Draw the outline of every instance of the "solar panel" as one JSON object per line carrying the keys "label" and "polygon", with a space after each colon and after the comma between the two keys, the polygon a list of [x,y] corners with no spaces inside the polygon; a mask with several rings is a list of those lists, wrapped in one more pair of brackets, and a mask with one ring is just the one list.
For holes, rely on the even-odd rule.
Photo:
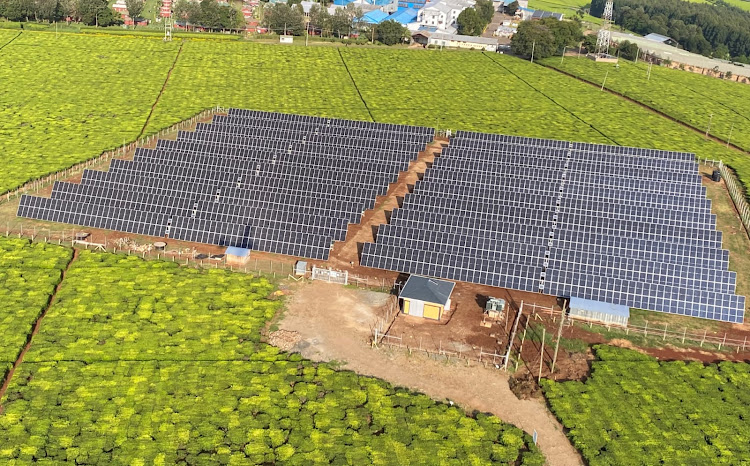
{"label": "solar panel", "polygon": [[199,123],[195,132],[180,132],[176,141],[159,140],[155,149],[138,148],[132,160],[113,160],[107,172],[85,170],[80,184],[56,181],[50,198],[22,196],[18,216],[210,244],[247,247],[251,249],[314,259],[326,260],[334,241],[344,241],[349,223],[358,223],[364,211],[374,206],[376,196],[382,195],[434,137],[434,129],[232,109],[227,116],[217,116],[211,124]]}
{"label": "solar panel", "polygon": [[722,240],[693,154],[459,131],[391,217],[389,224],[380,227],[375,244],[364,244],[361,263],[366,266],[561,296],[575,296],[645,309],[740,323],[744,319],[745,298],[735,295],[736,274],[728,270],[728,251],[722,249]]}

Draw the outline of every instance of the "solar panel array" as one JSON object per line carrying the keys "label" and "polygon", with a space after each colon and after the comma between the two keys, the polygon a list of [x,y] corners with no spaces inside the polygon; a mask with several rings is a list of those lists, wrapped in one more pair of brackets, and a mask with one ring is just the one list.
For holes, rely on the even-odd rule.
{"label": "solar panel array", "polygon": [[427,128],[231,109],[226,116],[215,116],[212,123],[199,123],[195,132],[180,132],[176,141],[159,140],[155,149],[138,148],[132,161],[113,160],[108,172],[85,170],[80,184],[56,181],[51,198],[22,196],[18,216],[132,233],[226,246],[239,246],[257,250],[323,260],[327,259],[333,242],[344,240],[349,223],[358,223],[364,211],[374,206],[376,196],[382,195],[434,137],[434,130]]}
{"label": "solar panel array", "polygon": [[365,266],[559,296],[574,296],[638,308],[733,322],[743,322],[745,298],[735,295],[736,274],[728,270],[728,251],[722,249],[722,241],[693,154],[466,132],[459,132],[411,194],[406,195],[402,208],[394,210],[389,224],[380,227],[375,244],[365,244],[360,263]]}

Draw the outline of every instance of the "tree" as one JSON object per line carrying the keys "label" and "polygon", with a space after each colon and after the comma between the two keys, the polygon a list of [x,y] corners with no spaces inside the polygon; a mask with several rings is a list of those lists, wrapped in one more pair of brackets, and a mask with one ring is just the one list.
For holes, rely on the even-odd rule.
{"label": "tree", "polygon": [[713,56],[720,59],[728,59],[730,54],[729,52],[729,48],[724,44],[719,44],[721,45],[717,46],[714,52]]}
{"label": "tree", "polygon": [[639,48],[637,44],[628,41],[624,41],[619,44],[618,49],[620,57],[632,61],[634,61],[639,54]]}
{"label": "tree", "polygon": [[[267,6],[264,11],[264,25],[271,30],[280,34],[284,34],[301,35],[304,30],[303,15],[297,7],[293,8],[286,4],[281,3]],[[214,1],[212,0],[203,0],[206,1]]]}
{"label": "tree", "polygon": [[145,5],[145,0],[125,0],[125,3],[128,14],[134,23],[134,29],[136,26],[137,20],[140,16],[144,9]]}
{"label": "tree", "polygon": [[476,0],[476,5],[475,3],[474,9],[476,9],[479,16],[485,25],[491,23],[495,12],[492,0]]}
{"label": "tree", "polygon": [[408,30],[401,24],[393,20],[387,20],[376,26],[376,34],[377,40],[386,45],[393,45],[399,43],[401,43],[408,34]]}
{"label": "tree", "polygon": [[516,55],[527,58],[532,57],[532,50],[534,58],[545,58],[553,55],[557,49],[556,44],[556,40],[549,27],[542,22],[536,21],[525,21],[520,24],[517,33],[511,38],[511,51]]}
{"label": "tree", "polygon": [[465,8],[458,16],[456,21],[458,26],[458,33],[463,35],[478,36],[483,32],[484,24],[476,10],[473,8]]}
{"label": "tree", "polygon": [[121,24],[122,20],[119,14],[109,7],[107,0],[78,0],[77,10],[82,22],[87,25],[106,26],[117,24]]}
{"label": "tree", "polygon": [[343,8],[339,8],[335,10],[334,15],[330,15],[330,19],[329,21],[332,33],[336,34],[336,36],[340,38],[345,35],[348,35],[352,27],[352,23],[348,15]]}
{"label": "tree", "polygon": [[312,31],[319,31],[322,36],[324,31],[330,28],[330,15],[327,10],[316,3],[312,5],[309,14],[309,26]]}
{"label": "tree", "polygon": [[516,2],[515,0],[505,7],[505,10],[508,15],[513,16],[515,15],[517,11],[520,7],[517,1]]}
{"label": "tree", "polygon": [[584,39],[581,30],[581,25],[574,21],[560,21],[554,18],[547,18],[540,21],[540,23],[548,27],[555,38],[556,48],[558,51],[562,51],[564,47],[568,47],[577,45]]}
{"label": "tree", "polygon": [[198,3],[188,0],[178,0],[173,7],[173,11],[175,18],[187,21],[188,23],[197,24],[200,18],[200,6]]}
{"label": "tree", "polygon": [[35,8],[34,4],[34,0],[9,0],[0,2],[0,16],[3,16],[12,21],[28,21],[29,18],[34,16],[34,12]]}
{"label": "tree", "polygon": [[582,44],[584,49],[589,53],[596,53],[597,35],[595,34],[588,34],[583,38],[583,42]]}

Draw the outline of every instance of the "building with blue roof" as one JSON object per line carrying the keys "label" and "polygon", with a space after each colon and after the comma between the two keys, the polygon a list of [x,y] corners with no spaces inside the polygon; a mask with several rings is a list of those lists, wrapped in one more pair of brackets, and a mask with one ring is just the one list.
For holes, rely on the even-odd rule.
{"label": "building with blue roof", "polygon": [[408,8],[400,11],[394,14],[389,18],[403,25],[407,25],[411,23],[416,22],[418,14],[417,10],[412,8]]}
{"label": "building with blue roof", "polygon": [[379,24],[389,18],[388,14],[380,10],[374,10],[364,14],[363,19],[364,22],[370,24]]}

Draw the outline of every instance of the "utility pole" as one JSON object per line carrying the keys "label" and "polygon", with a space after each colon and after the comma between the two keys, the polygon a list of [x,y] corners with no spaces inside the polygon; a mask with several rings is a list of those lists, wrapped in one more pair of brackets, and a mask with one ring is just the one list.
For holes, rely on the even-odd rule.
{"label": "utility pole", "polygon": [[564,319],[565,319],[567,303],[565,301],[563,304],[561,317],[559,327],[558,326],[557,338],[553,358],[551,369],[551,373],[554,373],[559,347],[561,336],[563,328]]}
{"label": "utility pole", "polygon": [[648,65],[647,72],[647,80],[650,81],[651,70],[652,68],[653,63],[650,60]]}
{"label": "utility pole", "polygon": [[637,52],[635,62],[635,64],[637,64],[639,56],[640,48],[637,48]]}
{"label": "utility pole", "polygon": [[732,123],[730,130],[729,136],[727,142],[727,148],[729,148],[733,131],[734,123]]}
{"label": "utility pole", "polygon": [[518,312],[518,314],[515,321],[510,338],[508,342],[508,348],[505,356],[504,367],[507,370],[510,354],[520,318],[523,312],[523,302],[522,300]]}
{"label": "utility pole", "polygon": [[708,139],[711,125],[713,116],[713,112],[712,114],[710,114],[709,120],[707,128],[705,135],[705,138]]}
{"label": "utility pole", "polygon": [[532,63],[533,63],[535,47],[535,41],[533,41],[532,44],[531,62]]}
{"label": "utility pole", "polygon": [[543,363],[543,356],[544,348],[546,333],[546,327],[543,326],[543,332],[541,344],[540,357],[540,365],[538,377],[538,383],[540,382],[541,378]]}
{"label": "utility pole", "polygon": [[565,51],[566,48],[564,46],[563,51],[561,57],[561,61],[560,63],[562,66],[563,62]]}
{"label": "utility pole", "polygon": [[605,74],[605,75],[602,86],[601,87],[601,91],[603,91],[605,87],[606,82],[608,75],[608,70]]}

